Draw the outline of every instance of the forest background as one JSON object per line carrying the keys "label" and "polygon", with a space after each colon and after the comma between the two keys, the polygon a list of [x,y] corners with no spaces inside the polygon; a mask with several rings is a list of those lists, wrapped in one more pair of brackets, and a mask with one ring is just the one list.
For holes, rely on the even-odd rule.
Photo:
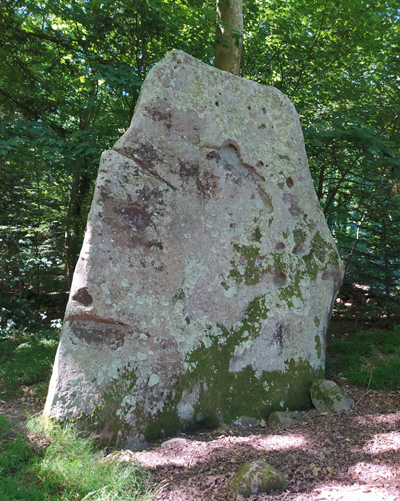
{"label": "forest background", "polygon": [[[110,148],[129,126],[142,83],[152,66],[172,49],[181,49],[208,64],[213,64],[216,20],[215,0],[72,0],[0,1],[0,328],[3,332],[30,329],[44,321],[59,325],[66,303],[75,265],[83,239],[101,152]],[[334,315],[366,326],[377,325],[395,327],[400,321],[400,303],[397,297],[400,287],[400,88],[400,9],[397,0],[244,0],[243,51],[239,76],[279,88],[293,101],[301,119],[311,171],[319,201],[346,266],[345,282],[340,291]]]}

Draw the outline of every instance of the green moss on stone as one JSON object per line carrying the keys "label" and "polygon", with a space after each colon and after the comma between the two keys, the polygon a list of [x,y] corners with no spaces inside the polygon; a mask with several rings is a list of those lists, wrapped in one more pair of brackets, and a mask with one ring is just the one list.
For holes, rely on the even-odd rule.
{"label": "green moss on stone", "polygon": [[278,295],[281,302],[286,303],[290,307],[294,307],[294,303],[295,297],[301,301],[303,300],[300,284],[303,278],[307,277],[307,273],[301,265],[300,266],[297,260],[287,265],[282,271],[287,275],[288,279],[288,284],[278,290]]}
{"label": "green moss on stone", "polygon": [[293,235],[295,243],[295,248],[299,246],[301,244],[306,240],[307,234],[304,228],[302,227],[298,228],[297,228],[293,231]]}
{"label": "green moss on stone", "polygon": [[262,234],[260,228],[259,229],[258,225],[254,231],[253,236],[253,240],[260,243],[261,242]]}
{"label": "green moss on stone", "polygon": [[177,408],[182,393],[181,388],[177,387],[175,394],[176,395],[167,397],[161,412],[160,410],[155,417],[149,416],[147,420],[142,422],[145,426],[144,433],[144,437],[146,441],[153,441],[164,437],[176,435],[182,426],[178,415]]}
{"label": "green moss on stone", "polygon": [[325,388],[324,386],[325,380],[317,380],[313,385],[312,390],[313,394],[313,398],[323,402],[328,407],[332,406],[334,400],[339,401],[346,395],[344,391],[337,386],[330,388]]}
{"label": "green moss on stone", "polygon": [[318,359],[322,358],[321,357],[322,352],[321,341],[319,335],[316,335],[315,338],[316,348]]}
{"label": "green moss on stone", "polygon": [[[176,433],[183,428],[191,430],[201,427],[210,427],[219,426],[222,422],[230,423],[242,415],[257,418],[266,417],[273,411],[288,407],[292,409],[302,409],[311,406],[309,388],[315,379],[323,377],[323,369],[314,369],[307,361],[300,359],[287,361],[285,372],[276,371],[256,373],[249,364],[237,373],[229,370],[234,357],[236,347],[245,342],[250,342],[260,335],[263,320],[267,318],[266,296],[262,295],[254,299],[249,305],[240,327],[231,333],[223,325],[219,325],[219,335],[210,327],[205,334],[206,340],[185,358],[191,370],[181,375],[162,410],[148,420],[144,433],[146,440],[153,440]],[[196,390],[198,398],[193,407],[193,417],[183,424],[178,416],[177,407],[184,393],[190,394]]]}
{"label": "green moss on stone", "polygon": [[182,288],[179,288],[173,299],[173,300],[177,301],[186,299],[185,298],[185,293]]}
{"label": "green moss on stone", "polygon": [[[144,434],[146,440],[150,441],[175,434],[181,429],[194,430],[201,428],[213,428],[219,426],[224,422],[229,424],[242,415],[246,416],[266,419],[271,412],[288,408],[301,410],[311,406],[309,388],[314,380],[323,376],[322,369],[314,370],[306,360],[288,361],[286,372],[275,371],[256,374],[250,365],[238,372],[229,372],[230,355],[227,343],[220,351],[216,343],[209,348],[200,348],[191,355],[190,360],[199,362],[193,372],[183,374],[173,393],[166,401],[162,410],[155,416],[149,417]],[[194,406],[193,418],[187,422],[182,423],[178,415],[177,408],[184,391],[191,393],[196,386],[199,390],[199,397]]]}
{"label": "green moss on stone", "polygon": [[339,266],[339,255],[337,251],[331,246],[332,249],[329,255],[328,263],[334,266]]}
{"label": "green moss on stone", "polygon": [[[260,248],[254,245],[234,245],[235,251],[241,256],[243,264],[239,264],[241,259],[231,260],[232,267],[230,271],[229,276],[239,283],[243,282],[247,285],[255,285],[259,283],[263,275],[267,273],[275,274],[284,273],[287,278],[287,284],[279,288],[278,295],[280,300],[292,308],[295,304],[295,298],[303,300],[300,285],[302,279],[316,280],[320,270],[325,271],[329,264],[338,264],[338,255],[333,245],[322,238],[319,232],[316,232],[311,241],[310,253],[301,257],[273,252],[269,256],[273,258],[273,265],[266,263],[266,256],[262,254]],[[294,230],[294,238],[296,247],[302,244],[306,238],[306,234],[303,228],[298,228]],[[222,281],[222,285],[227,288],[226,283]],[[328,262],[326,259],[328,255]]]}
{"label": "green moss on stone", "polygon": [[122,370],[118,369],[118,379],[109,384],[103,395],[103,400],[100,404],[96,405],[91,415],[83,413],[72,419],[68,420],[77,424],[78,428],[83,429],[88,432],[99,433],[103,436],[108,437],[102,441],[101,445],[116,444],[121,443],[130,435],[131,427],[124,418],[129,412],[129,405],[124,406],[123,401],[126,396],[132,394],[135,388],[137,379],[135,370],[128,363]]}
{"label": "green moss on stone", "polygon": [[234,248],[245,260],[247,264],[244,265],[244,273],[242,270],[237,261],[231,261],[232,268],[230,272],[229,276],[235,279],[238,284],[244,281],[246,285],[254,285],[259,283],[262,275],[265,273],[267,268],[263,264],[264,257],[260,252],[260,248],[255,246],[247,245],[241,246],[235,243]]}
{"label": "green moss on stone", "polygon": [[[338,264],[338,255],[336,250],[332,244],[323,239],[319,232],[316,232],[311,242],[311,248],[309,254],[302,257],[303,260],[306,266],[307,272],[311,280],[316,280],[319,271],[325,271],[329,263],[336,261]],[[325,260],[328,255],[328,261]]]}

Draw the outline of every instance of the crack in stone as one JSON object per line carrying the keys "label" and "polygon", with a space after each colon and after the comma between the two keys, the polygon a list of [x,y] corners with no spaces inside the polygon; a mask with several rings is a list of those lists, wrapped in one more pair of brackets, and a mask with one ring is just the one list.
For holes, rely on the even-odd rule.
{"label": "crack in stone", "polygon": [[163,178],[144,161],[138,158],[132,153],[132,149],[128,147],[121,148],[117,148],[113,149],[120,154],[134,161],[140,167],[147,172],[152,175],[175,191],[177,188],[175,187],[165,179]]}
{"label": "crack in stone", "polygon": [[130,327],[130,326],[124,323],[115,320],[109,319],[108,319],[94,315],[81,314],[81,315],[77,314],[79,315],[71,315],[66,318],[65,317],[65,321],[81,320],[82,321],[91,321],[101,323],[117,325],[126,327]]}

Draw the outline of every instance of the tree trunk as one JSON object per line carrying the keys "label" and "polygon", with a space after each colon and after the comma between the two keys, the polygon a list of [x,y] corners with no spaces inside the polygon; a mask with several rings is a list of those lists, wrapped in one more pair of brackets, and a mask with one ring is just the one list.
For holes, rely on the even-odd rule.
{"label": "tree trunk", "polygon": [[75,214],[75,208],[77,199],[79,180],[79,173],[74,173],[73,177],[70,191],[70,195],[66,219],[65,228],[65,238],[64,242],[65,256],[66,268],[68,280],[68,286],[70,291],[71,287],[75,262],[74,255],[73,240],[71,232],[71,227],[73,223],[73,218]]}
{"label": "tree trunk", "polygon": [[235,75],[239,75],[241,57],[242,53],[243,17],[243,4],[242,0],[217,0],[217,11],[219,19],[216,31],[216,40],[214,66],[219,69],[229,72]]}
{"label": "tree trunk", "polygon": [[385,293],[387,300],[390,296],[391,275],[390,271],[388,253],[387,230],[385,218],[385,214],[382,221],[382,235],[381,239],[383,244],[384,256],[385,281]]}

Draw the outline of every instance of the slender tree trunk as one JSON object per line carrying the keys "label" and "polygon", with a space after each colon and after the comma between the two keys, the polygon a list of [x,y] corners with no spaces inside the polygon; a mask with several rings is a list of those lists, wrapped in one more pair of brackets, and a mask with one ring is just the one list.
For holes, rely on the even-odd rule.
{"label": "slender tree trunk", "polygon": [[[74,270],[79,253],[85,230],[86,214],[84,207],[85,200],[90,189],[90,178],[87,173],[88,167],[86,164],[86,157],[83,155],[77,155],[76,160],[79,167],[73,175],[70,191],[70,194],[66,218],[64,243],[66,266],[69,290],[71,289]],[[80,118],[80,131],[88,131],[95,112],[95,106],[93,105],[88,109],[86,114]],[[93,88],[89,93],[89,98],[95,97],[97,93],[97,88]]]}
{"label": "slender tree trunk", "polygon": [[324,182],[324,178],[326,166],[323,166],[320,168],[319,179],[317,194],[318,199],[321,203],[321,201],[323,194]]}
{"label": "slender tree trunk", "polygon": [[217,25],[214,66],[219,69],[230,72],[235,75],[239,75],[241,57],[242,53],[243,17],[243,4],[242,0],[216,0],[217,10],[219,20]]}
{"label": "slender tree trunk", "polygon": [[74,173],[73,177],[70,191],[70,195],[67,214],[66,218],[64,247],[65,249],[65,256],[68,280],[69,289],[71,288],[74,266],[73,245],[71,231],[71,227],[73,223],[74,209],[76,202],[78,190],[79,178],[79,173]]}
{"label": "slender tree trunk", "polygon": [[35,175],[37,195],[37,221],[34,235],[35,255],[37,261],[36,268],[36,306],[37,312],[40,308],[40,278],[39,241],[39,234],[41,222],[41,194],[40,179],[37,162],[37,152],[35,147],[34,152],[34,159]]}
{"label": "slender tree trunk", "polygon": [[0,15],[1,15],[3,8],[5,4],[5,1],[7,0],[1,0],[0,5]]}
{"label": "slender tree trunk", "polygon": [[387,236],[387,231],[386,222],[384,218],[383,217],[382,224],[382,236],[384,253],[384,257],[385,279],[385,290],[386,298],[389,298],[390,294],[390,289],[391,277],[389,265],[388,251]]}

